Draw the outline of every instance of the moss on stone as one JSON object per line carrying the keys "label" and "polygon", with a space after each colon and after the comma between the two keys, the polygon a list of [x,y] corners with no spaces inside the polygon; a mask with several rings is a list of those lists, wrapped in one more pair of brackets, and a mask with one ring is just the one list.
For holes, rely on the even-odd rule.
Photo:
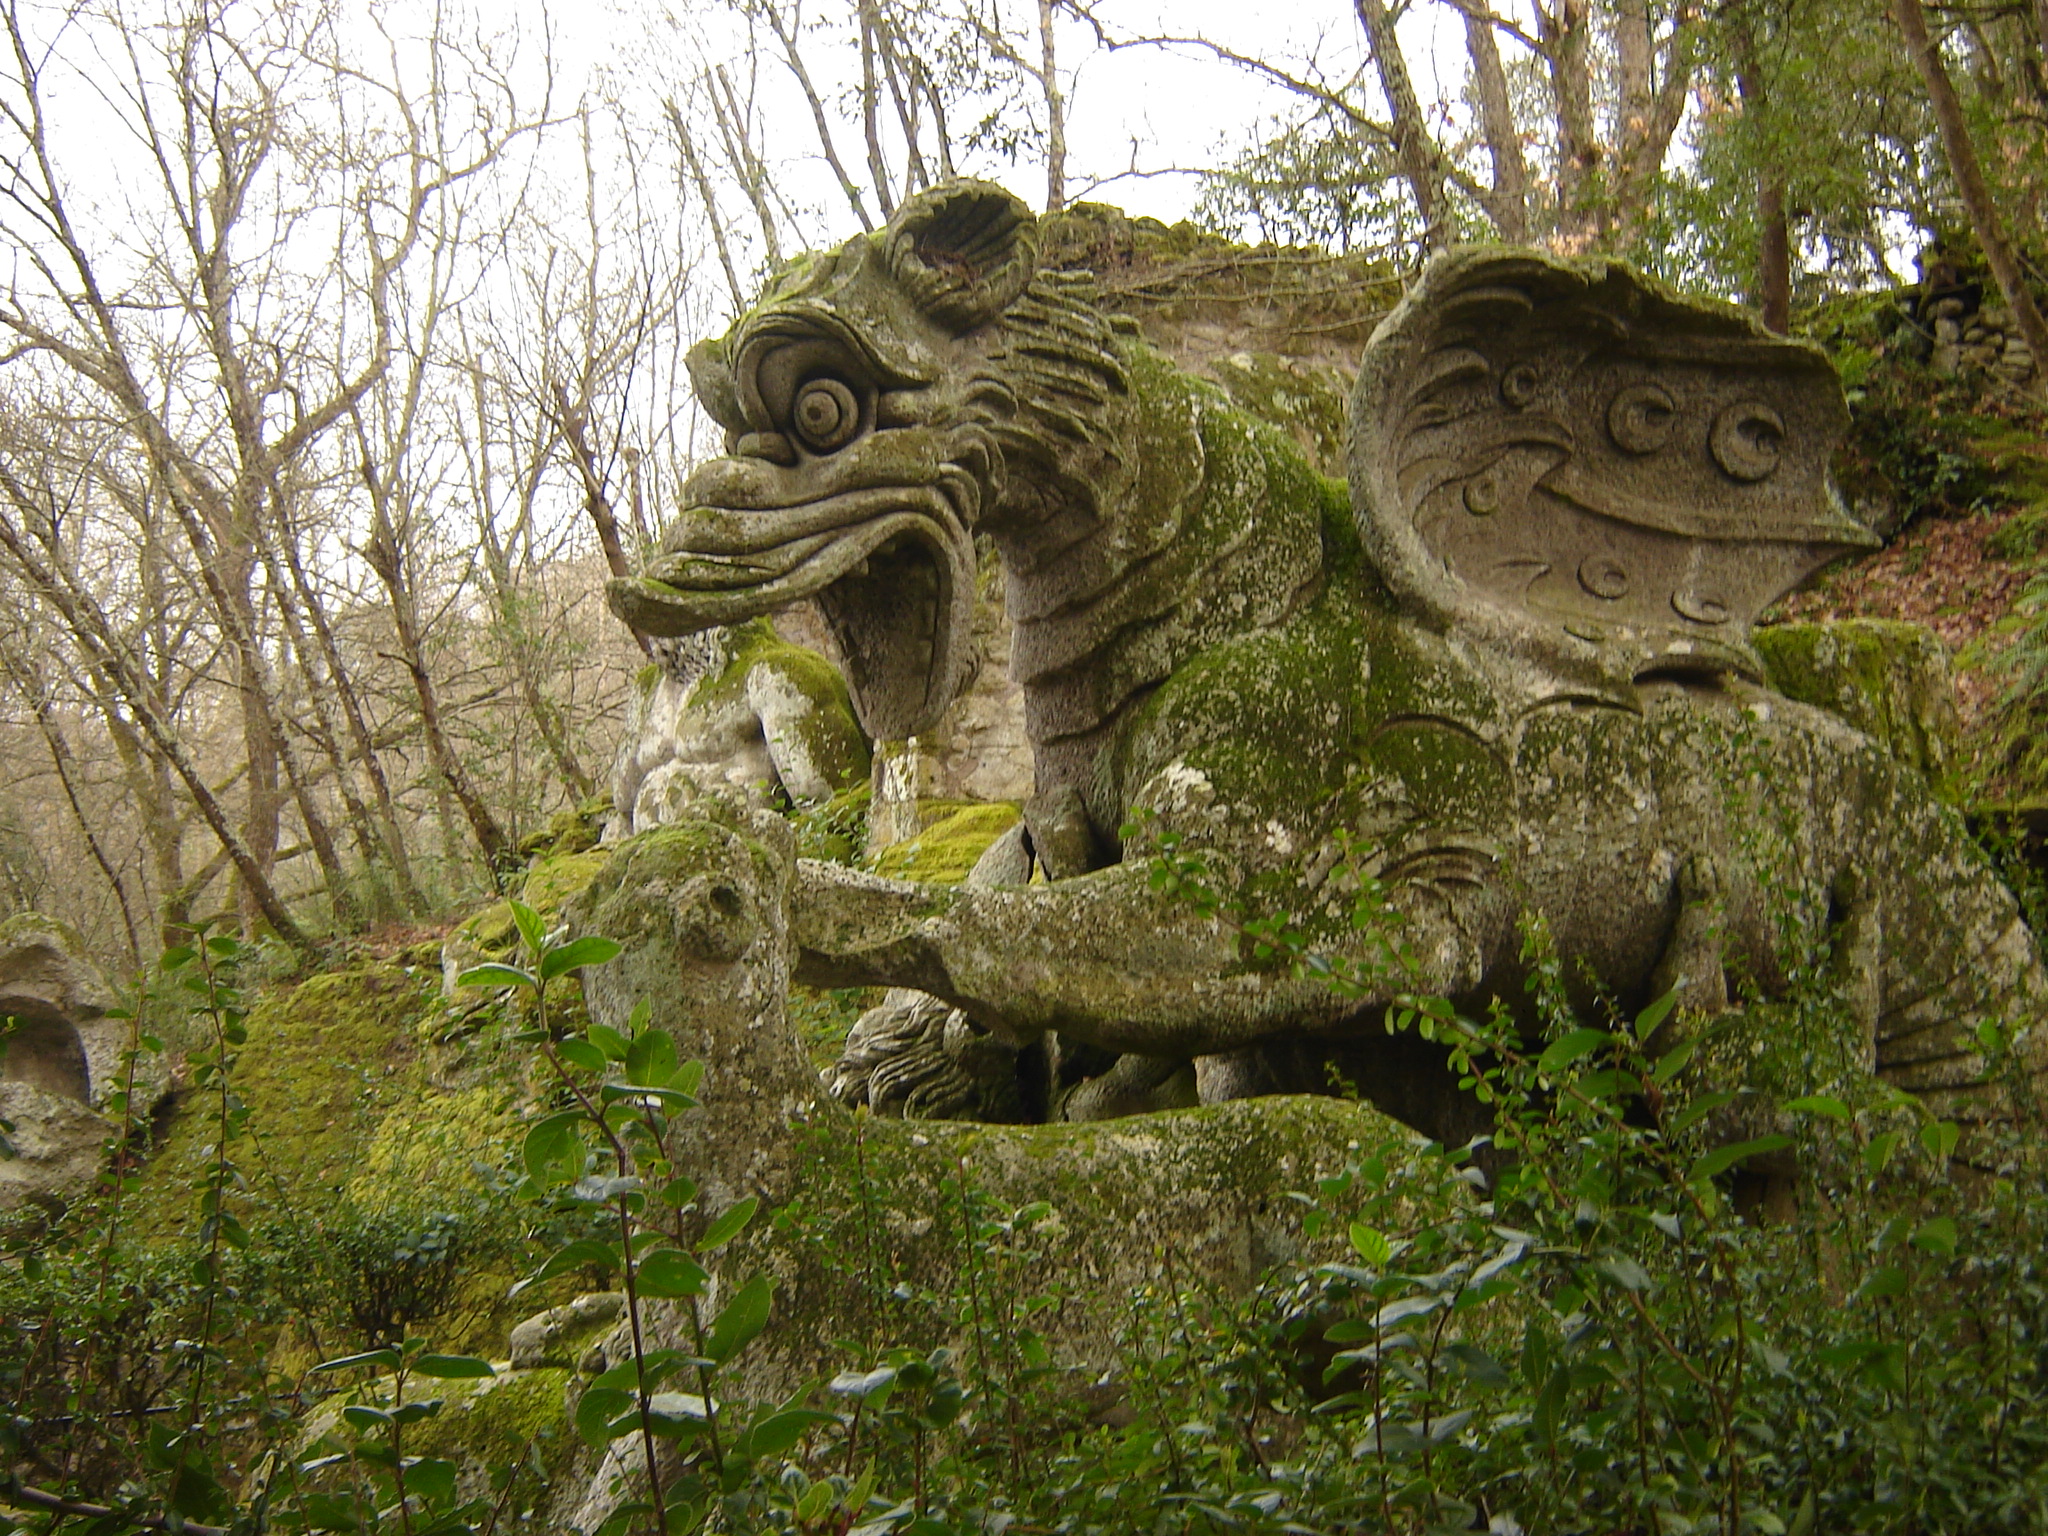
{"label": "moss on stone", "polygon": [[1873,739],[1898,762],[1919,772],[1937,794],[1950,799],[1955,794],[1959,727],[1948,654],[1939,638],[1922,626],[1903,622],[1858,619],[1826,623],[1784,624],[1756,631],[1754,639],[1772,685],[1790,698],[1827,710]]}
{"label": "moss on stone", "polygon": [[1020,808],[1011,802],[968,803],[946,811],[914,837],[879,850],[871,861],[874,872],[894,878],[946,884],[962,882],[988,847],[1021,819]]}
{"label": "moss on stone", "polygon": [[495,1378],[431,1383],[432,1391],[444,1404],[440,1413],[407,1433],[409,1452],[474,1463],[477,1470],[518,1463],[536,1449],[550,1474],[565,1470],[579,1447],[569,1423],[569,1395],[575,1379],[572,1371],[554,1366],[501,1371]]}
{"label": "moss on stone", "polygon": [[798,851],[801,856],[845,864],[855,863],[867,840],[869,815],[873,798],[872,779],[865,779],[850,788],[840,791],[824,804],[798,813],[791,818],[797,833]]}
{"label": "moss on stone", "polygon": [[[350,1224],[361,1224],[365,1233],[456,1212],[475,1241],[442,1323],[455,1332],[439,1336],[445,1347],[489,1346],[530,1299],[514,1307],[504,1298],[522,1263],[510,1249],[500,1198],[478,1170],[500,1164],[518,1135],[520,1075],[508,1050],[500,1053],[486,1083],[450,1092],[435,1086],[428,1043],[444,1016],[431,972],[373,963],[266,990],[255,1002],[229,1076],[235,1096],[248,1108],[247,1132],[230,1149],[238,1174],[230,1204],[246,1227],[275,1237],[281,1264],[323,1264],[348,1248]],[[200,1219],[197,1187],[215,1137],[217,1100],[202,1089],[178,1100],[124,1221],[137,1243],[153,1246],[196,1238]],[[318,1286],[313,1275],[284,1274],[284,1286]]]}
{"label": "moss on stone", "polygon": [[[534,909],[546,923],[551,923],[565,903],[581,892],[610,856],[608,851],[592,846],[580,851],[540,859],[527,873],[520,886],[519,900]],[[489,906],[461,923],[456,934],[477,952],[486,955],[502,955],[517,946],[518,934],[509,903],[501,901]]]}

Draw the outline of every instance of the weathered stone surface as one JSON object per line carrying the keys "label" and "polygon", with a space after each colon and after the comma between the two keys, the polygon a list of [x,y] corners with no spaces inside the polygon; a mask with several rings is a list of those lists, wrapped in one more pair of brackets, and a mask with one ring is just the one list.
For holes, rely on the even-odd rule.
{"label": "weathered stone surface", "polygon": [[0,1120],[11,1122],[14,1130],[7,1136],[15,1155],[0,1159],[0,1211],[11,1211],[27,1203],[55,1200],[65,1202],[92,1187],[114,1125],[69,1093],[54,1093],[27,1081],[0,1079]]}
{"label": "weathered stone surface", "polygon": [[1842,622],[1776,625],[1759,631],[1754,639],[1772,686],[1789,698],[1828,710],[1885,748],[1896,762],[1918,771],[1938,796],[1952,796],[1960,730],[1950,657],[1940,638],[1921,625],[1875,620],[1850,620]]}
{"label": "weathered stone surface", "polygon": [[[0,1161],[0,1210],[37,1195],[69,1198],[91,1185],[111,1125],[93,1110],[126,1081],[121,1060],[129,1041],[130,1023],[104,1017],[116,1002],[112,988],[87,957],[78,935],[58,921],[36,913],[20,913],[0,923],[0,1018],[13,1018],[0,1059],[0,1118],[14,1122],[17,1158]],[[161,1095],[168,1081],[168,1065],[154,1055],[139,1061],[134,1089],[137,1108],[146,1111]]]}
{"label": "weathered stone surface", "polygon": [[869,749],[854,719],[844,683],[826,658],[780,639],[764,620],[666,643],[657,662],[643,672],[613,777],[614,835],[624,835],[684,819],[691,802],[706,792],[734,791],[767,803],[819,804],[869,774]]}
{"label": "weathered stone surface", "polygon": [[[1425,1052],[1378,1031],[1377,1004],[1410,987],[1526,1009],[1522,929],[1542,925],[1590,1013],[1600,994],[1629,1009],[1678,979],[1695,1005],[1782,1000],[1842,933],[1874,933],[1852,1011],[1826,1027],[1859,1034],[1867,1064],[1910,1088],[1978,1093],[1977,1023],[2017,1024],[2030,1070],[2042,1065],[2044,976],[2011,901],[1948,813],[1865,736],[1767,689],[1749,631],[1753,616],[1815,566],[1875,539],[1844,513],[1825,476],[1846,415],[1827,360],[1729,310],[1682,300],[1617,266],[1480,250],[1440,260],[1373,337],[1354,398],[1350,506],[1297,452],[1101,318],[1081,282],[1035,271],[1031,217],[997,189],[969,183],[914,198],[887,231],[796,268],[698,362],[713,398],[755,402],[727,425],[796,445],[705,465],[649,579],[613,587],[618,612],[658,633],[811,598],[836,626],[862,712],[916,727],[957,691],[967,536],[988,533],[1003,556],[1039,780],[1026,822],[1051,886],[943,891],[806,865],[794,915],[804,981],[912,986],[945,998],[998,1037],[1045,1037],[1195,1068],[1205,1099],[1321,1085],[1333,1066],[1410,1122],[1448,1130],[1461,1122]],[[1341,959],[1408,956],[1360,1000],[1259,962],[1235,929],[1156,895],[1119,833],[1131,817],[1200,856],[1247,916],[1285,910]],[[1355,839],[1385,893],[1385,914],[1361,933],[1336,867],[1339,837]],[[863,402],[842,436],[804,438],[813,375]],[[906,488],[865,519],[856,512],[884,481]]]}
{"label": "weathered stone surface", "polygon": [[605,933],[627,946],[617,961],[581,973],[592,1017],[619,1027],[642,998],[685,1055],[706,1062],[700,1106],[677,1126],[678,1163],[700,1182],[709,1211],[754,1194],[781,1205],[798,1195],[817,1222],[861,1221],[888,1235],[873,1273],[848,1273],[819,1234],[758,1224],[723,1260],[721,1274],[770,1273],[776,1280],[776,1325],[744,1356],[740,1392],[769,1400],[816,1376],[840,1340],[874,1320],[898,1338],[929,1337],[935,1319],[903,1296],[951,1286],[959,1254],[960,1190],[1004,1213],[1041,1200],[1054,1209],[1040,1236],[1047,1270],[1073,1279],[1043,1327],[1068,1362],[1109,1364],[1127,1290],[1174,1264],[1227,1290],[1246,1288],[1277,1261],[1307,1254],[1288,1190],[1304,1189],[1366,1147],[1413,1134],[1369,1108],[1330,1099],[1287,1096],[1094,1125],[984,1126],[854,1117],[830,1099],[791,1033],[783,1008],[791,950],[786,914],[793,862],[787,825],[769,814],[728,806],[721,818],[659,830],[624,843],[571,912],[578,930]]}
{"label": "weathered stone surface", "polygon": [[622,1292],[601,1292],[579,1295],[568,1302],[546,1310],[517,1324],[509,1334],[509,1359],[513,1369],[530,1369],[547,1366],[576,1367],[581,1363],[596,1338],[618,1318],[626,1302]]}

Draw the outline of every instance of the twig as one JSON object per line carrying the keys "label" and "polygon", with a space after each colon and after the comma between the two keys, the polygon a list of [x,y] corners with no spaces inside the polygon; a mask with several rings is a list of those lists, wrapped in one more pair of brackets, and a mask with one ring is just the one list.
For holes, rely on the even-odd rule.
{"label": "twig", "polygon": [[[75,1500],[18,1482],[7,1484],[7,1499],[21,1504],[59,1514],[89,1518],[101,1518],[118,1513],[114,1508]],[[227,1528],[180,1520],[175,1526],[167,1516],[122,1513],[127,1520],[140,1527],[153,1530],[180,1530],[191,1536],[227,1536]]]}

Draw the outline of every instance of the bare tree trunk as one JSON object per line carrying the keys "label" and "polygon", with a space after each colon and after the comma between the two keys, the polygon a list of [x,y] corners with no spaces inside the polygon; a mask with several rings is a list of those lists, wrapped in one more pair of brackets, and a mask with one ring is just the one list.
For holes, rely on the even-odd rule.
{"label": "bare tree trunk", "polygon": [[[381,754],[367,721],[358,689],[344,662],[328,616],[307,575],[298,547],[296,530],[288,526],[280,511],[277,521],[283,560],[317,645],[326,680],[340,706],[354,758],[369,783],[376,806],[376,823],[383,852],[392,870],[401,903],[413,915],[425,914],[429,905],[416,880]],[[309,686],[320,692],[320,683],[308,676]],[[301,648],[302,670],[306,658]]]}
{"label": "bare tree trunk", "polygon": [[2036,360],[2036,387],[2048,395],[2048,326],[2025,283],[2024,275],[2005,234],[1999,215],[1983,173],[1954,87],[1927,26],[1921,0],[1893,0],[1893,13],[1925,84],[1949,165],[1973,229],[2000,290]]}
{"label": "bare tree trunk", "polygon": [[1433,250],[1448,243],[1444,168],[1412,84],[1391,16],[1382,0],[1354,0],[1355,12],[1363,28],[1391,114],[1397,161],[1414,197],[1424,228],[1424,246]]}
{"label": "bare tree trunk", "polygon": [[664,102],[664,112],[694,186],[705,209],[705,222],[709,229],[733,305],[734,315],[742,312],[746,306],[747,296],[735,265],[712,184],[690,131],[675,100],[671,97]]}
{"label": "bare tree trunk", "polygon": [[1605,223],[1595,201],[1597,177],[1604,158],[1592,107],[1590,47],[1591,31],[1588,0],[1553,0],[1549,9],[1537,3],[1539,31],[1550,73],[1558,145],[1557,188],[1559,232],[1568,246],[1583,243]]}
{"label": "bare tree trunk", "polygon": [[435,773],[455,798],[485,860],[494,886],[500,886],[515,864],[511,842],[474,787],[447,737],[438,695],[425,659],[416,601],[407,575],[405,555],[390,508],[390,492],[371,464],[365,444],[362,474],[370,495],[374,522],[372,536],[363,549],[364,556],[387,590],[401,659],[410,677],[420,713],[422,731]]}
{"label": "bare tree trunk", "polygon": [[1520,244],[1529,238],[1529,176],[1521,138],[1515,122],[1507,84],[1492,21],[1470,9],[1464,15],[1467,44],[1479,106],[1482,131],[1492,165],[1491,195],[1487,200],[1487,210],[1503,239]]}
{"label": "bare tree trunk", "polygon": [[799,85],[810,109],[822,152],[863,231],[872,232],[875,226],[867,210],[858,184],[853,181],[840,157],[823,102],[801,53],[793,26],[785,21],[776,5],[771,3],[763,6],[763,13],[782,46],[785,61]]}
{"label": "bare tree trunk", "polygon": [[764,252],[770,265],[779,265],[782,259],[777,224],[768,203],[768,173],[760,155],[756,152],[749,126],[749,115],[722,64],[711,73],[714,113],[730,166],[754,209],[763,240]]}
{"label": "bare tree trunk", "polygon": [[[1782,172],[1770,157],[1758,157],[1756,217],[1758,228],[1757,276],[1755,298],[1765,327],[1781,335],[1789,332],[1791,264],[1789,225],[1785,207],[1785,184]],[[1733,12],[1728,18],[1736,61],[1737,81],[1746,120],[1753,121],[1767,116],[1769,104],[1749,17]]]}
{"label": "bare tree trunk", "polygon": [[1066,111],[1064,97],[1059,85],[1056,64],[1054,24],[1057,0],[1038,0],[1040,52],[1040,82],[1047,111],[1047,212],[1053,212],[1065,207]]}
{"label": "bare tree trunk", "polygon": [[[229,856],[258,913],[278,936],[297,949],[310,950],[314,946],[273,890],[267,869],[256,861],[168,719],[160,714],[135,664],[90,596],[66,583],[0,519],[0,543],[58,611],[67,628],[89,656],[120,683],[123,695],[154,746],[173,767],[200,813]],[[18,505],[33,501],[11,475],[0,469],[0,485]]]}
{"label": "bare tree trunk", "polygon": [[885,221],[894,215],[895,207],[886,158],[882,149],[879,127],[879,95],[875,71],[875,0],[858,0],[857,15],[861,74],[860,97],[863,133],[866,146],[870,182],[876,193],[880,210]]}
{"label": "bare tree trunk", "polygon": [[76,758],[63,732],[52,697],[27,657],[8,652],[0,654],[0,661],[12,676],[17,690],[34,715],[76,827],[116,901],[121,917],[132,962],[139,967],[144,960],[127,890],[79,796]]}

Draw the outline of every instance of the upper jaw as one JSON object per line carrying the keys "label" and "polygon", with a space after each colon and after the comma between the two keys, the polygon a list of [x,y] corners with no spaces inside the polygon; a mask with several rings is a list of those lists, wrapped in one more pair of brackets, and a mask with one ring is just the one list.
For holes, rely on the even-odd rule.
{"label": "upper jaw", "polygon": [[736,623],[807,600],[816,602],[837,639],[854,705],[871,737],[898,740],[931,729],[972,673],[971,621],[977,571],[972,533],[986,495],[992,446],[973,430],[909,429],[878,434],[832,461],[811,461],[790,468],[747,456],[705,464],[684,489],[693,506],[678,519],[642,575],[609,582],[607,599],[613,612],[639,633],[668,637]]}

